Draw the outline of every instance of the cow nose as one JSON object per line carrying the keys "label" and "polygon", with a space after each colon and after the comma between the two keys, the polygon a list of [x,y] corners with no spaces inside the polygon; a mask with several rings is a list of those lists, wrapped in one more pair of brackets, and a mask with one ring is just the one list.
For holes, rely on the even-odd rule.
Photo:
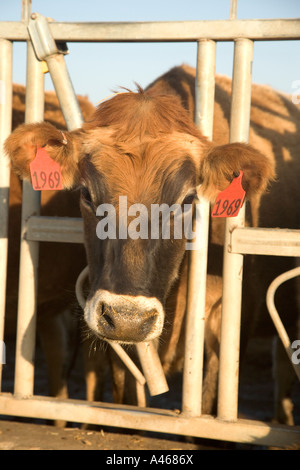
{"label": "cow nose", "polygon": [[124,306],[119,307],[114,305],[113,307],[103,302],[100,302],[97,308],[98,312],[98,328],[99,332],[105,339],[123,342],[132,343],[144,341],[152,331],[157,321],[158,313],[156,309],[144,310],[133,308],[124,308]]}

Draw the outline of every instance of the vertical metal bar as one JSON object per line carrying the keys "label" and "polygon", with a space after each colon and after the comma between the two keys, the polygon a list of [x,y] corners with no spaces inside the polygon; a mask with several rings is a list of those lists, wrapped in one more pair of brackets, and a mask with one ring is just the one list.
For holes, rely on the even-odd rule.
{"label": "vertical metal bar", "polygon": [[81,127],[83,120],[81,112],[73,86],[65,62],[64,56],[61,54],[57,54],[45,58],[55,89],[67,126],[69,130],[75,129]]}
{"label": "vertical metal bar", "polygon": [[233,20],[237,18],[237,14],[238,0],[230,0],[230,12],[229,19],[232,20]]}
{"label": "vertical metal bar", "polygon": [[246,39],[235,39],[234,61],[232,91],[231,115],[230,130],[230,142],[248,142],[249,136],[250,122],[251,100],[252,65],[253,61],[253,48],[254,44],[252,40]]}
{"label": "vertical metal bar", "polygon": [[8,158],[4,155],[3,148],[3,144],[5,140],[11,132],[12,114],[12,44],[9,40],[2,39],[0,42],[0,392],[1,390],[2,368],[1,353],[4,337],[4,326],[5,316],[6,294],[7,262],[8,236],[9,193],[10,177],[10,170]]}
{"label": "vertical metal bar", "polygon": [[[34,384],[34,361],[36,326],[37,294],[37,281],[38,263],[39,243],[34,241],[27,241],[24,237],[28,218],[33,215],[39,215],[40,207],[40,192],[34,191],[30,183],[24,181],[23,186],[22,217],[21,240],[19,284],[17,333],[15,377],[14,393],[19,396],[29,396],[33,394]],[[29,122],[42,121],[44,117],[44,76],[42,72],[41,64],[36,58],[32,45],[28,41],[27,48],[27,67],[26,90],[26,101],[25,122]]]}
{"label": "vertical metal bar", "polygon": [[22,20],[26,21],[29,19],[31,11],[32,5],[32,0],[21,0],[21,16]]}
{"label": "vertical metal bar", "polygon": [[216,51],[216,45],[215,41],[209,40],[198,41],[197,60],[196,85],[196,94],[195,99],[196,103],[195,122],[203,134],[211,140],[213,137],[213,120],[214,108],[215,86],[215,73]]}
{"label": "vertical metal bar", "polygon": [[[243,255],[229,253],[228,248],[230,241],[230,234],[234,227],[244,227],[244,208],[236,218],[226,218],[224,250],[223,288],[220,357],[219,389],[218,406],[218,417],[225,420],[236,420],[238,411],[239,353],[242,285],[243,263]],[[235,43],[231,109],[230,142],[247,142],[249,134],[251,98],[251,83],[253,52],[253,41],[246,39],[237,39]]]}
{"label": "vertical metal bar", "polygon": [[[190,251],[187,315],[186,325],[185,356],[183,382],[182,411],[187,414],[195,416],[201,415],[204,341],[205,302],[207,267],[207,255],[209,220],[209,202],[201,198],[195,209],[199,212],[200,226],[193,228],[200,240],[199,249]],[[197,57],[196,90],[196,103],[195,122],[205,136],[212,139],[215,84],[215,68],[216,42],[209,40],[202,40],[198,42]]]}

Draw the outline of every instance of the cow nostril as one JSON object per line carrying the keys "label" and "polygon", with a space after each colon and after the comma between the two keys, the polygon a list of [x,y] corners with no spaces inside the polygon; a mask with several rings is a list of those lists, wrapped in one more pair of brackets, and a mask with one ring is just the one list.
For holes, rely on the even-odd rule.
{"label": "cow nostril", "polygon": [[158,313],[156,309],[147,310],[141,309],[142,310],[124,308],[124,305],[118,306],[112,306],[105,302],[100,301],[97,307],[97,325],[99,334],[109,340],[117,340],[127,342],[136,342],[143,341],[154,332],[157,324]]}
{"label": "cow nostril", "polygon": [[154,315],[144,320],[141,327],[143,332],[143,333],[148,334],[151,330],[156,320],[156,316]]}
{"label": "cow nostril", "polygon": [[99,315],[99,319],[98,321],[100,326],[106,330],[111,330],[115,329],[115,324],[111,315],[110,314],[109,307],[107,307],[103,302],[100,307],[99,309],[98,307]]}
{"label": "cow nostril", "polygon": [[106,323],[106,325],[110,327],[112,329],[116,328],[115,327],[115,325],[113,319],[107,314],[103,314],[102,317],[102,321]]}

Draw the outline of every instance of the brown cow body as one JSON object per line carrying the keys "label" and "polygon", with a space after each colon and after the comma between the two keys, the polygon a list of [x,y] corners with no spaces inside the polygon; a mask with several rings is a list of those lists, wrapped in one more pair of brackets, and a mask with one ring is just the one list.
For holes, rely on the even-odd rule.
{"label": "brown cow body", "polygon": [[[194,125],[192,119],[194,112],[194,70],[188,67],[177,67],[161,77],[144,92],[120,94],[99,106],[91,120],[80,130],[66,133],[68,144],[62,144],[61,134],[52,126],[43,123],[18,128],[7,141],[6,148],[16,172],[28,179],[28,164],[35,156],[36,145],[45,146],[52,158],[60,163],[65,188],[81,186],[81,207],[85,228],[85,243],[90,274],[90,286],[85,313],[85,319],[90,328],[100,339],[130,343],[161,337],[159,351],[165,372],[181,368],[183,360],[184,324],[186,289],[186,261],[184,240],[99,240],[95,234],[98,220],[95,216],[96,208],[102,203],[113,204],[119,214],[118,199],[126,194],[128,205],[139,203],[149,208],[150,204],[182,204],[194,197],[201,183],[200,193],[213,201],[219,191],[227,187],[236,172],[243,170],[243,186],[251,203],[247,223],[280,227],[299,228],[299,159],[297,153],[299,146],[299,111],[287,98],[266,87],[253,86],[250,141],[251,147],[241,144],[228,144],[231,81],[224,77],[217,77],[213,144],[201,135]],[[206,312],[206,372],[204,388],[203,412],[213,412],[217,381],[220,316],[222,293],[221,280],[224,219],[211,219],[208,267]],[[280,259],[272,260],[272,271],[266,272],[266,264],[246,257],[245,268],[243,318],[255,317],[260,310],[268,283],[277,273],[283,271]],[[121,363],[110,353],[112,362],[115,400],[132,402],[132,392],[127,383],[129,378]],[[278,180],[266,195],[261,196],[273,176],[275,165]],[[285,210],[289,201],[294,201],[294,211]],[[292,306],[294,295],[289,298]]]}

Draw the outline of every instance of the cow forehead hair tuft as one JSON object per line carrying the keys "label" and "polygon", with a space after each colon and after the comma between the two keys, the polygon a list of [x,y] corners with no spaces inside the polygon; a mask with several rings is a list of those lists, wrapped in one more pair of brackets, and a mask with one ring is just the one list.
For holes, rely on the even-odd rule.
{"label": "cow forehead hair tuft", "polygon": [[137,138],[141,140],[146,136],[155,137],[167,133],[178,132],[182,132],[190,134],[198,138],[203,139],[203,137],[193,122],[187,111],[183,109],[179,98],[175,96],[165,95],[155,95],[141,89],[137,92],[128,92],[115,95],[114,97],[100,104],[89,122],[84,125],[84,129],[87,130],[99,127],[112,127],[116,130],[115,135],[116,140],[127,141]]}

